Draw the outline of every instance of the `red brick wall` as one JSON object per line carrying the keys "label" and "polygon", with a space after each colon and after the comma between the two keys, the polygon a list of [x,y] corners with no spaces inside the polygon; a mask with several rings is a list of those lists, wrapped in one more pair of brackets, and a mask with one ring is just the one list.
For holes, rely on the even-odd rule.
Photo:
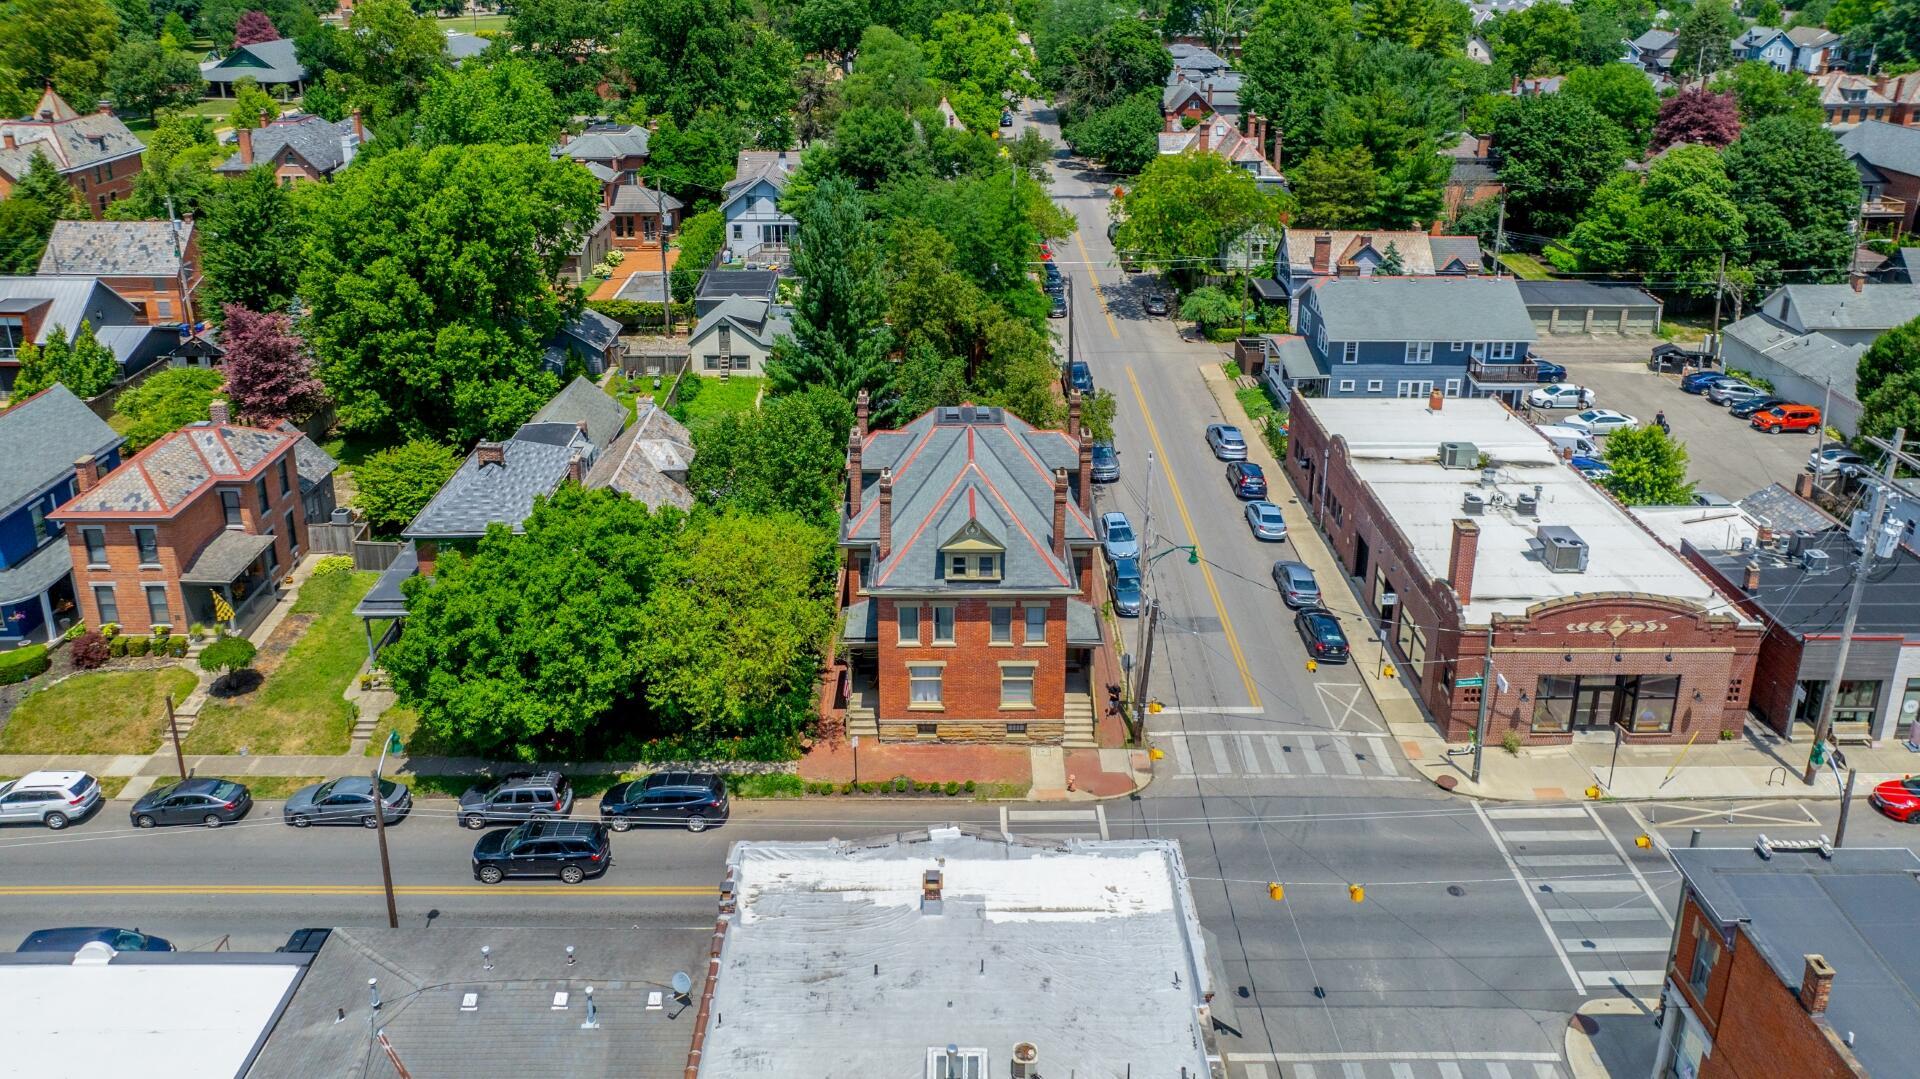
{"label": "red brick wall", "polygon": [[[954,644],[901,645],[898,639],[897,605],[908,601],[878,598],[878,718],[934,723],[981,719],[1008,722],[1061,718],[1064,712],[1066,639],[1065,600],[1055,596],[1042,600],[1014,601],[1012,644],[991,644],[990,607],[1006,600],[964,599],[956,601]],[[1032,709],[1001,709],[1001,661],[1033,661],[1036,665]],[[944,663],[941,710],[911,708],[907,665],[926,662]],[[1044,646],[1024,644],[1024,615],[1021,609],[1026,602],[1045,602],[1049,609]],[[932,603],[921,600],[921,642],[933,640]]]}
{"label": "red brick wall", "polygon": [[1905,201],[1906,207],[1899,225],[1903,231],[1911,231],[1915,228],[1916,212],[1920,210],[1920,177],[1880,167],[1879,170],[1886,179],[1885,194]]}
{"label": "red brick wall", "polygon": [[[103,196],[107,205],[129,196],[132,191],[134,178],[142,170],[143,158],[137,156],[68,173],[67,178],[91,214],[97,219],[104,216]],[[111,179],[107,178],[110,167]]]}

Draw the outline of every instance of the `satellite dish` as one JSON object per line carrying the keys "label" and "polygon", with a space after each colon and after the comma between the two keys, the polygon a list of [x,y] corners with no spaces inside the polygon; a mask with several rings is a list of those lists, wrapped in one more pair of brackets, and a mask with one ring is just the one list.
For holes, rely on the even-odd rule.
{"label": "satellite dish", "polygon": [[690,976],[684,972],[675,972],[670,981],[671,987],[676,996],[685,997],[690,993],[692,986]]}

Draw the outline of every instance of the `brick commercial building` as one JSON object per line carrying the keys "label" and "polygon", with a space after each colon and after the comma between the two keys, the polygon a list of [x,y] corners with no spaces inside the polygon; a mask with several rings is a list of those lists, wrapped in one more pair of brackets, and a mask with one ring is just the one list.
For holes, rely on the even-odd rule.
{"label": "brick commercial building", "polygon": [[79,608],[89,626],[117,623],[130,633],[148,633],[160,623],[180,631],[195,623],[246,629],[273,604],[280,578],[290,571],[307,545],[294,435],[230,424],[224,402],[215,401],[210,422],[191,425],[162,438],[104,476],[89,458],[76,466],[77,495],[49,516],[66,528]]}
{"label": "brick commercial building", "polygon": [[[1447,399],[1438,394],[1428,400],[1299,399],[1294,405],[1287,471],[1302,503],[1325,532],[1399,671],[1449,741],[1467,741],[1474,731],[1485,679],[1489,699],[1488,742],[1499,743],[1510,733],[1529,744],[1566,743],[1582,732],[1622,727],[1631,741],[1680,742],[1742,728],[1761,627],[1601,490],[1564,463],[1544,437],[1494,399]],[[1364,642],[1355,649],[1358,662],[1379,662],[1381,654]],[[1483,664],[1491,640],[1491,671]]]}
{"label": "brick commercial building", "polygon": [[0,120],[0,198],[5,198],[26,175],[35,157],[44,154],[74,189],[81,203],[97,218],[103,216],[108,205],[130,195],[134,178],[142,169],[144,145],[104,102],[95,112],[81,114],[49,87],[44,91],[31,115],[17,120]]}
{"label": "brick commercial building", "polygon": [[844,642],[849,654],[848,731],[904,741],[1004,741],[1092,745],[1093,721],[1088,683],[1091,652],[1102,643],[1093,590],[1097,545],[1091,525],[1091,439],[1080,436],[1076,393],[1067,432],[1036,429],[1002,409],[967,405],[935,409],[896,431],[868,431],[863,394],[848,447],[848,495],[842,518]]}
{"label": "brick commercial building", "polygon": [[1663,996],[1655,1075],[1663,1079],[1808,1079],[1912,1075],[1920,1058],[1920,962],[1916,958],[1911,927],[1920,915],[1920,859],[1905,849],[1831,849],[1824,840],[1794,844],[1770,843],[1763,836],[1754,848],[1682,848],[1670,852],[1685,881]]}

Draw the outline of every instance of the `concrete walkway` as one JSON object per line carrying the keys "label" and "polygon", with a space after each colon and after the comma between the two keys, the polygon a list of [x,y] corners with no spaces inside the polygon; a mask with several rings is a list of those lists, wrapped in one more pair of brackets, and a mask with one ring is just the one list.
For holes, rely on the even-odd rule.
{"label": "concrete walkway", "polygon": [[1567,1061],[1574,1079],[1643,1079],[1651,1073],[1657,1053],[1660,1030],[1653,1024],[1659,1001],[1610,997],[1587,1002],[1569,1022],[1566,1040]]}

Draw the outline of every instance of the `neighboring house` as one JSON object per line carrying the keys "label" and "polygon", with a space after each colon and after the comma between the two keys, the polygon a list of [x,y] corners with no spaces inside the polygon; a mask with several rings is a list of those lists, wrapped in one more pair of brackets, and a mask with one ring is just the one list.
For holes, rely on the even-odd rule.
{"label": "neighboring house", "polygon": [[800,155],[786,151],[742,150],[738,157],[735,176],[724,188],[721,208],[727,229],[721,259],[727,263],[745,263],[751,268],[776,268],[790,263],[789,246],[798,227],[794,219],[778,207],[790,175],[799,166]]}
{"label": "neighboring house", "polygon": [[1742,730],[1761,628],[1607,493],[1565,464],[1558,449],[1500,401],[1447,399],[1437,394],[1426,400],[1294,399],[1290,415],[1286,471],[1303,509],[1324,531],[1343,572],[1356,580],[1368,634],[1379,633],[1408,687],[1450,742],[1468,742],[1483,721],[1486,740],[1560,745],[1617,729],[1628,742],[1707,743]]}
{"label": "neighboring house", "polygon": [[1190,78],[1203,79],[1227,71],[1230,66],[1229,62],[1211,49],[1201,45],[1177,42],[1168,46],[1168,51],[1172,58],[1174,75],[1184,73]]}
{"label": "neighboring house", "polygon": [[1092,525],[1091,439],[1079,431],[1079,395],[1070,397],[1068,431],[1039,430],[1001,408],[966,405],[936,408],[898,430],[868,431],[866,394],[861,393],[848,446],[847,499],[841,520],[843,637],[849,657],[848,730],[889,741],[1094,744],[1089,676],[1093,650],[1102,646],[1095,567],[1100,560]]}
{"label": "neighboring house", "polygon": [[307,435],[289,421],[282,420],[277,429],[295,440],[294,450],[304,516],[308,524],[328,523],[337,505],[333,477],[339,464]]}
{"label": "neighboring house", "polygon": [[1164,116],[1197,123],[1214,114],[1236,122],[1241,112],[1242,76],[1230,70],[1202,76],[1177,68],[1170,73],[1162,97],[1162,111]]}
{"label": "neighboring house", "polygon": [[1672,30],[1650,29],[1627,43],[1623,60],[1640,67],[1649,74],[1664,76],[1671,70],[1677,51],[1676,45],[1677,35]]}
{"label": "neighboring house", "polygon": [[560,276],[577,285],[585,285],[613,249],[613,228],[614,216],[603,200],[595,221],[588,229],[575,249],[561,265]]}
{"label": "neighboring house", "polygon": [[1889,122],[1905,125],[1912,125],[1920,121],[1920,75],[1908,74],[1894,77],[1882,77],[1877,89],[1891,102],[1891,110],[1886,118]]}
{"label": "neighboring house", "polygon": [[623,251],[642,250],[656,250],[664,247],[668,236],[678,229],[683,204],[677,199],[661,191],[638,184],[624,183],[606,189],[605,204],[612,217],[611,225],[612,247]]}
{"label": "neighboring house", "polygon": [[291,572],[307,545],[294,438],[285,433],[231,424],[224,401],[214,401],[210,420],[183,428],[154,442],[112,472],[102,473],[89,462],[74,468],[78,492],[51,516],[66,527],[82,619],[92,626],[118,622],[129,633],[151,633],[156,624],[184,630],[191,624],[224,625],[241,633],[256,623],[278,598],[279,579]]}
{"label": "neighboring house", "polygon": [[647,161],[650,153],[650,134],[643,125],[622,123],[602,122],[589,125],[580,135],[565,139],[558,153],[592,167],[597,166],[596,175],[612,174],[601,178],[624,183],[634,182]]}
{"label": "neighboring house", "polygon": [[1482,65],[1492,65],[1494,58],[1492,48],[1488,41],[1482,36],[1475,34],[1469,38],[1465,50],[1466,55],[1469,60]]}
{"label": "neighboring house", "polygon": [[1766,63],[1777,71],[1784,72],[1798,69],[1796,47],[1786,31],[1773,27],[1751,26],[1732,41],[1730,48],[1734,62],[1750,61]]}
{"label": "neighboring house", "polygon": [[1517,287],[1538,332],[1544,335],[1594,334],[1598,333],[1643,336],[1658,333],[1663,310],[1662,301],[1640,288],[1629,283],[1586,280],[1517,280]]}
{"label": "neighboring house", "polygon": [[248,45],[236,45],[226,56],[200,64],[202,78],[208,85],[210,96],[224,98],[236,97],[235,85],[242,78],[252,78],[261,88],[269,91],[280,90],[280,98],[304,94],[308,71],[297,58],[295,41],[282,38]]}
{"label": "neighboring house", "polygon": [[1920,207],[1920,129],[1872,119],[1839,133],[1838,140],[1853,162],[1861,177],[1862,193],[1860,216],[1867,225],[1893,229],[1897,233],[1911,232],[1915,226],[1916,207]]}
{"label": "neighboring house", "polygon": [[564,377],[570,361],[578,360],[590,376],[597,378],[607,371],[617,369],[627,350],[620,338],[621,323],[590,308],[583,308],[580,312],[563,322],[545,345],[543,360],[546,369]]}
{"label": "neighboring house", "polygon": [[1872,120],[1892,120],[1895,109],[1892,99],[1882,92],[1873,78],[1844,72],[1830,71],[1813,79],[1819,88],[1826,124],[1831,127],[1843,127]]}
{"label": "neighboring house", "polygon": [[1268,120],[1261,117],[1248,116],[1241,119],[1249,130],[1242,132],[1240,123],[1216,113],[1205,117],[1192,127],[1184,127],[1179,115],[1166,116],[1166,129],[1158,134],[1159,153],[1164,155],[1194,152],[1218,154],[1236,167],[1251,173],[1263,187],[1278,188],[1284,184],[1283,177],[1267,155]]}
{"label": "neighboring house", "polygon": [[[1471,26],[1480,27],[1496,16],[1516,13],[1527,9],[1539,2],[1547,2],[1547,0],[1474,0],[1468,5],[1471,16]],[[1568,3],[1568,0],[1552,0],[1552,2]]]}
{"label": "neighboring house", "polygon": [[1533,77],[1525,78],[1515,76],[1511,81],[1509,95],[1517,97],[1525,96],[1530,97],[1547,95],[1559,92],[1565,81],[1564,76]]}
{"label": "neighboring house", "polygon": [[51,88],[47,88],[29,116],[16,120],[0,120],[0,198],[5,198],[28,171],[36,154],[44,154],[75,190],[81,202],[97,218],[103,216],[107,206],[131,193],[134,178],[141,170],[144,145],[104,103],[95,113],[79,114]]}
{"label": "neighboring house", "polygon": [[1785,33],[1793,48],[1793,69],[1810,75],[1824,74],[1842,43],[1842,36],[1822,27],[1804,26],[1788,29]]}
{"label": "neighboring house", "polygon": [[0,413],[0,459],[8,463],[0,472],[0,649],[48,639],[71,625],[76,615],[71,552],[60,523],[49,516],[75,493],[75,463],[84,460],[101,472],[117,468],[124,439],[62,385],[56,385]]}
{"label": "neighboring house", "polygon": [[1747,371],[1768,380],[1781,396],[1823,408],[1827,425],[1851,434],[1856,430],[1862,407],[1857,395],[1856,375],[1859,357],[1881,333],[1920,316],[1920,291],[1907,284],[1867,284],[1856,278],[1851,285],[1787,285],[1768,295],[1756,311],[1725,327],[1721,354],[1727,367]]}
{"label": "neighboring house", "polygon": [[1501,196],[1505,191],[1491,147],[1491,137],[1465,134],[1456,145],[1442,153],[1449,159],[1449,174],[1444,193],[1444,203],[1447,219],[1456,219],[1464,211],[1487,200]]}
{"label": "neighboring house", "polygon": [[638,404],[636,418],[597,459],[587,477],[586,485],[591,488],[610,487],[655,509],[667,506],[690,511],[695,500],[687,485],[688,472],[696,452],[688,430],[654,402],[643,398]]}
{"label": "neighboring house", "polygon": [[367,137],[359,110],[355,110],[347,119],[334,123],[312,114],[292,112],[275,118],[264,115],[262,127],[237,130],[237,151],[214,170],[230,176],[244,173],[259,165],[271,165],[282,184],[323,181],[352,162]]}
{"label": "neighboring house", "polygon": [[1912,958],[1910,927],[1920,915],[1920,860],[1909,850],[1889,846],[1837,849],[1828,843],[1770,840],[1764,834],[1751,846],[1675,848],[1669,853],[1683,880],[1658,1017],[1658,1042],[1650,1075],[1708,1079],[1762,1079],[1774,1076],[1864,1077],[1909,1074],[1920,1048],[1920,967]]}
{"label": "neighboring house", "polygon": [[1313,386],[1294,385],[1321,396],[1427,399],[1435,390],[1447,397],[1498,395],[1514,400],[1534,383],[1534,366],[1527,357],[1537,332],[1514,280],[1505,278],[1351,278],[1316,279],[1302,294],[1294,327],[1312,353],[1316,372]]}
{"label": "neighboring house", "polygon": [[1392,252],[1401,261],[1398,276],[1477,276],[1485,266],[1477,237],[1469,236],[1445,236],[1416,231],[1338,230],[1288,228],[1283,231],[1274,261],[1274,277],[1280,293],[1288,303],[1290,316],[1297,315],[1299,296],[1315,281],[1339,277],[1369,277],[1377,274]]}
{"label": "neighboring house", "polygon": [[[1685,553],[1767,628],[1751,687],[1750,711],[1776,733],[1807,738],[1832,687],[1832,677],[1857,553],[1846,531],[1829,530],[1814,534],[1781,532],[1758,544],[1730,549],[1690,544]],[[1874,566],[1872,592],[1878,601],[1862,605],[1844,676],[1837,690],[1833,720],[1835,737],[1850,741],[1903,737],[1908,702],[1920,701],[1920,602],[1920,557],[1904,545]]]}
{"label": "neighboring house", "polygon": [[772,270],[727,269],[715,266],[703,273],[696,290],[693,303],[696,318],[703,318],[728,299],[739,298],[760,300],[772,305],[778,298],[779,273]]}
{"label": "neighboring house", "polygon": [[55,328],[63,328],[70,341],[85,323],[91,325],[97,339],[113,353],[123,379],[179,349],[181,341],[176,328],[148,325],[139,309],[96,276],[38,274],[0,277],[0,391],[10,391],[19,369],[18,351],[25,342],[43,346]]}
{"label": "neighboring house", "polygon": [[765,374],[765,364],[777,339],[792,332],[791,314],[786,308],[763,299],[739,297],[723,300],[702,317],[693,330],[687,346],[693,370],[706,375],[729,372],[759,376]]}
{"label": "neighboring house", "polygon": [[135,307],[141,322],[164,324],[193,321],[194,307],[191,301],[202,281],[197,235],[192,221],[76,221],[56,221],[37,270],[42,275],[82,275],[96,278]]}

